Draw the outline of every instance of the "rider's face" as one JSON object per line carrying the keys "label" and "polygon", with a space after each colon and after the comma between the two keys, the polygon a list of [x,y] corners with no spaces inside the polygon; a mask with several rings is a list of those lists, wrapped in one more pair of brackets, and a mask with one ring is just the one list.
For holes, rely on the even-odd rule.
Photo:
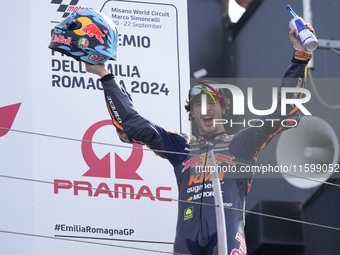
{"label": "rider's face", "polygon": [[206,135],[211,136],[218,133],[225,131],[224,126],[220,124],[214,124],[214,119],[223,119],[226,112],[226,107],[222,107],[218,101],[216,105],[212,98],[208,97],[207,100],[207,113],[204,115],[202,115],[201,110],[201,98],[202,97],[198,96],[193,101],[193,107],[191,111],[191,114],[198,128],[201,135]]}

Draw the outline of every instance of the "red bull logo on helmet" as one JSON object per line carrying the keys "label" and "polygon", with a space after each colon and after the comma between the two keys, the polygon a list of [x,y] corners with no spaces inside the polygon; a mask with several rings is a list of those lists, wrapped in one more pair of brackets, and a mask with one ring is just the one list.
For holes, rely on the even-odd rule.
{"label": "red bull logo on helmet", "polygon": [[105,33],[102,33],[100,29],[97,26],[97,25],[92,22],[90,18],[86,17],[80,17],[76,20],[79,21],[82,25],[82,27],[78,29],[74,30],[74,33],[80,36],[84,36],[87,35],[90,37],[95,37],[100,43],[104,44],[103,36],[104,37],[106,36],[107,31],[102,31]]}
{"label": "red bull logo on helmet", "polygon": [[72,38],[70,37],[67,38],[67,39],[62,35],[56,35],[56,33],[53,37],[52,35],[51,42],[56,42],[67,45],[70,45],[71,43]]}
{"label": "red bull logo on helmet", "polygon": [[80,30],[88,35],[88,36],[93,37],[95,36],[103,45],[104,43],[102,37],[105,37],[105,34],[102,33],[94,23],[89,24],[85,25],[83,29]]}

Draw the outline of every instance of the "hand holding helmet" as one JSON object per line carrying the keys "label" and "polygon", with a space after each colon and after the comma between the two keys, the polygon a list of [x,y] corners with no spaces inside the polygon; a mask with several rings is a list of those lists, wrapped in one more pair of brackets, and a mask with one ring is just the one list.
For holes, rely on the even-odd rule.
{"label": "hand holding helmet", "polygon": [[85,62],[86,70],[86,72],[95,74],[101,77],[106,76],[104,75],[110,74],[110,73],[106,67],[105,68],[104,64],[93,65]]}

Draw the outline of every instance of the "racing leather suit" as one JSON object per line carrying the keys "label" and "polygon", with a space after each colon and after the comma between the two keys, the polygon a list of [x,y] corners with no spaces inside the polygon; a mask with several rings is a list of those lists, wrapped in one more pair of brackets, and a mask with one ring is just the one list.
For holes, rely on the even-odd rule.
{"label": "racing leather suit", "polygon": [[[217,254],[217,243],[215,207],[206,204],[214,205],[214,197],[210,172],[194,171],[198,167],[204,167],[209,165],[207,154],[208,150],[213,150],[215,156],[216,164],[222,167],[233,167],[239,170],[243,164],[252,165],[256,163],[258,153],[270,142],[272,138],[286,128],[281,125],[281,121],[271,122],[265,122],[262,127],[250,127],[242,130],[234,135],[228,135],[224,132],[211,137],[199,137],[190,141],[183,135],[169,132],[140,116],[134,108],[130,97],[125,88],[117,84],[112,74],[108,74],[101,79],[103,85],[107,106],[113,122],[122,141],[127,142],[137,142],[142,143],[154,150],[156,154],[170,161],[174,168],[179,192],[179,200],[188,202],[178,202],[178,214],[174,252],[186,254]],[[244,216],[245,200],[250,188],[252,175],[237,176],[230,178],[223,172],[219,173],[224,204],[226,208],[225,213],[228,242],[228,255],[246,254],[246,248],[244,230]],[[283,78],[281,87],[296,87],[305,88],[305,76],[308,62],[294,59]],[[299,118],[298,109],[295,105],[286,105],[287,116],[281,116],[280,95],[276,111],[265,118],[270,119],[295,119],[297,124]],[[303,93],[288,93],[287,97],[303,97]],[[180,154],[162,152],[162,151],[176,152]],[[234,208],[238,210],[232,210],[227,208]]]}

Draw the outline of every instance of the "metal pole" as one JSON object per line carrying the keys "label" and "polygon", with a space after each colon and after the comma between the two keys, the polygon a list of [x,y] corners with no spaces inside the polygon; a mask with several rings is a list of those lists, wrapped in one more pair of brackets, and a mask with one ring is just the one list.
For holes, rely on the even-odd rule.
{"label": "metal pole", "polygon": [[227,237],[227,233],[225,217],[224,209],[223,200],[221,189],[221,186],[218,173],[217,170],[218,170],[214,154],[212,150],[211,149],[208,153],[209,159],[209,165],[212,166],[211,171],[212,180],[214,196],[215,205],[218,205],[215,208],[216,217],[217,235],[218,254],[221,255],[227,255],[228,253]]}

